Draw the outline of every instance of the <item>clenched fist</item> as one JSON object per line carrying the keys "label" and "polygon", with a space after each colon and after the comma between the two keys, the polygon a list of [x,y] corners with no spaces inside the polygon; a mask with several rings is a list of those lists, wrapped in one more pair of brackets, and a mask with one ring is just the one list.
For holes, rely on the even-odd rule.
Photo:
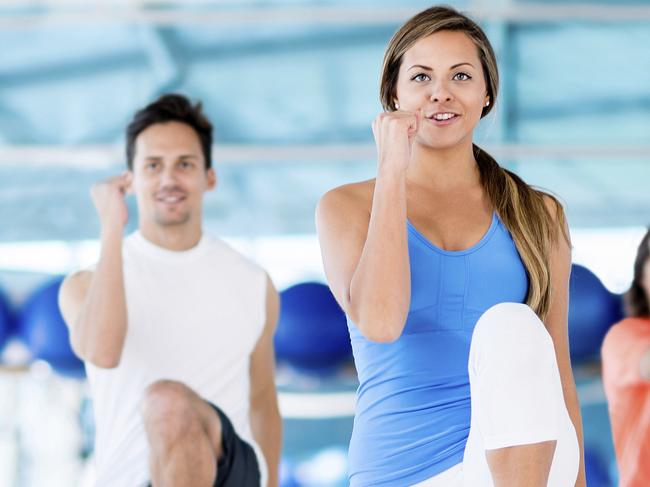
{"label": "clenched fist", "polygon": [[131,184],[132,178],[132,172],[125,172],[125,173],[94,184],[91,189],[91,196],[100,219],[102,230],[112,229],[122,231],[128,220],[128,212],[125,200],[125,195]]}
{"label": "clenched fist", "polygon": [[372,128],[377,148],[379,169],[384,169],[400,171],[405,171],[410,161],[412,152],[412,148],[415,137],[419,129],[422,116],[419,112],[396,111],[382,113],[373,121]]}

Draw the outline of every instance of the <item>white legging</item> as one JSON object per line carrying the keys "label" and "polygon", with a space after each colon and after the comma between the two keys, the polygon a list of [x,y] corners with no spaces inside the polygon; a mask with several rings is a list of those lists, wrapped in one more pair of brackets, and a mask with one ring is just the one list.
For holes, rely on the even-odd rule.
{"label": "white legging", "polygon": [[463,462],[423,482],[418,483],[416,487],[494,487],[486,457],[486,451],[511,446],[557,440],[547,487],[574,487],[579,467],[579,450],[577,436],[565,405],[557,363],[552,340],[541,320],[527,305],[516,303],[502,303],[489,308],[477,322],[472,338],[468,366],[471,395],[471,424]]}

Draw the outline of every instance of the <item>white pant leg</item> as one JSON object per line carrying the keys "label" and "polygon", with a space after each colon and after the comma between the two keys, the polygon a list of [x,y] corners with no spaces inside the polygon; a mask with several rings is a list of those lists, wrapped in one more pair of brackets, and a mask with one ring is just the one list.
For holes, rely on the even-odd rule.
{"label": "white pant leg", "polygon": [[493,487],[485,450],[556,440],[557,443],[547,487],[572,487],[577,477],[579,462],[579,451],[576,433],[566,408],[552,340],[543,323],[528,306],[516,303],[501,303],[487,310],[478,321],[473,334],[468,366],[471,390],[471,428],[462,466],[464,486],[470,487]]}
{"label": "white pant leg", "polygon": [[462,463],[454,466],[446,470],[435,476],[413,485],[410,487],[463,487],[463,478]]}

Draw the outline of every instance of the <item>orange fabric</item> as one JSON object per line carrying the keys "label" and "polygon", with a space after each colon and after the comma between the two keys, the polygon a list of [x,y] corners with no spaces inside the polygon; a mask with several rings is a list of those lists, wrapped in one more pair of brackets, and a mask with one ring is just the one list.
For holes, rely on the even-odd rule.
{"label": "orange fabric", "polygon": [[650,318],[627,318],[610,329],[604,341],[602,349],[603,380],[612,427],[613,437],[620,477],[619,487],[650,487],[650,382],[642,380],[640,373],[640,362],[644,353],[650,351]]}

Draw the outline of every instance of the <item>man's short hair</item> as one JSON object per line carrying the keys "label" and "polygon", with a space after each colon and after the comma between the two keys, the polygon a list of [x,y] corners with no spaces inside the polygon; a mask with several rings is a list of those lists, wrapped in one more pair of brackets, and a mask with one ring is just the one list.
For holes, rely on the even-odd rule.
{"label": "man's short hair", "polygon": [[200,102],[193,105],[187,97],[179,94],[165,94],[152,103],[136,112],[126,131],[126,152],[128,168],[132,170],[135,153],[135,142],[138,135],[148,127],[154,124],[174,121],[184,123],[193,128],[198,135],[205,161],[205,170],[211,168],[212,125],[202,111],[202,106]]}

